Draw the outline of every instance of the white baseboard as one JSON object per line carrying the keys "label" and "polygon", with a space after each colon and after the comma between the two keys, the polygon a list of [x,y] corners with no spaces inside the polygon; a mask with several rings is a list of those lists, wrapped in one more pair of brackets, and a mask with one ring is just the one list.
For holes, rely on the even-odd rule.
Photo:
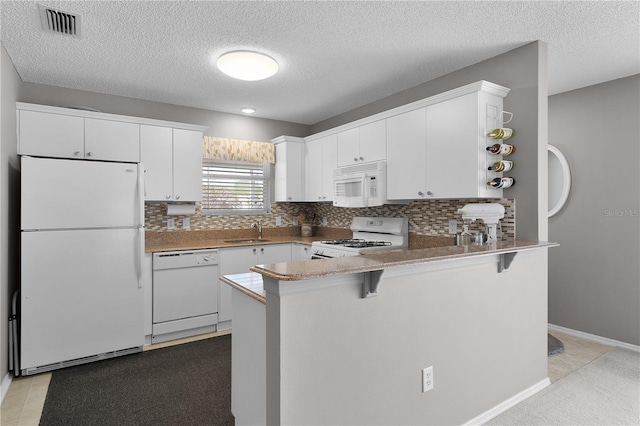
{"label": "white baseboard", "polygon": [[497,405],[476,417],[463,424],[466,425],[481,425],[485,423],[532,396],[550,385],[550,380],[547,378],[520,392]]}
{"label": "white baseboard", "polygon": [[13,378],[13,373],[9,372],[7,372],[5,376],[0,383],[0,404],[1,404],[8,391]]}
{"label": "white baseboard", "polygon": [[552,324],[548,324],[548,329],[551,331],[555,331],[563,333],[588,340],[607,345],[611,346],[615,346],[632,350],[640,353],[640,346],[616,340],[568,328]]}

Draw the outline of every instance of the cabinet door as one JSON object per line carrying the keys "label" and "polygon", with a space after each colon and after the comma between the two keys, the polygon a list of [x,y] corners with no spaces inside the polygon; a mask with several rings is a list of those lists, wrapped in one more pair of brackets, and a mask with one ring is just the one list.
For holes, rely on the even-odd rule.
{"label": "cabinet door", "polygon": [[173,196],[173,158],[172,128],[146,125],[140,125],[141,160],[145,173],[145,200],[152,201],[164,201],[171,200]]}
{"label": "cabinet door", "polygon": [[303,167],[305,155],[304,151],[306,143],[297,142],[285,142],[276,143],[276,158],[274,184],[276,202],[304,201],[305,197],[304,174]]}
{"label": "cabinet door", "polygon": [[292,258],[291,249],[291,244],[287,243],[288,244],[272,244],[258,247],[258,264],[265,264],[286,262],[290,262]]}
{"label": "cabinet door", "polygon": [[19,114],[18,141],[18,155],[33,155],[62,158],[84,158],[84,118],[80,117],[21,110]]}
{"label": "cabinet door", "polygon": [[202,132],[178,129],[173,129],[173,199],[176,201],[202,201]]}
{"label": "cabinet door", "polygon": [[298,243],[292,243],[292,261],[296,261],[311,260],[311,249],[310,245]]}
{"label": "cabinet door", "polygon": [[428,106],[426,115],[427,119],[427,150],[426,154],[427,190],[432,193],[433,197],[446,198],[478,197],[479,154],[478,143],[479,134],[478,125],[478,95],[473,93],[453,99]]}
{"label": "cabinet door", "polygon": [[355,128],[337,133],[337,142],[338,154],[337,158],[338,166],[344,166],[356,164],[361,160],[359,160],[360,154],[359,150],[360,136],[360,128]]}
{"label": "cabinet door", "polygon": [[[221,276],[226,275],[251,272],[248,269],[257,264],[258,264],[257,247],[236,247],[232,248],[224,248],[219,250],[219,268]],[[219,299],[218,322],[228,321],[232,319],[232,288],[227,284],[220,282],[219,293]]]}
{"label": "cabinet door", "polygon": [[337,160],[338,151],[337,142],[337,135],[334,134],[321,139],[322,143],[322,201],[333,201],[333,174],[338,165]]}
{"label": "cabinet door", "polygon": [[359,147],[360,153],[359,160],[362,162],[367,162],[380,161],[386,159],[386,120],[381,120],[364,125],[360,127],[359,140]]}
{"label": "cabinet door", "polygon": [[140,124],[97,119],[85,118],[85,158],[92,160],[100,160],[130,162],[140,163]]}
{"label": "cabinet door", "polygon": [[387,142],[387,199],[418,199],[427,198],[426,179],[426,108],[419,109],[391,117],[386,120]]}
{"label": "cabinet door", "polygon": [[321,201],[323,194],[323,174],[322,153],[324,138],[310,141],[306,142],[305,156],[305,179],[306,183],[305,200],[308,201]]}

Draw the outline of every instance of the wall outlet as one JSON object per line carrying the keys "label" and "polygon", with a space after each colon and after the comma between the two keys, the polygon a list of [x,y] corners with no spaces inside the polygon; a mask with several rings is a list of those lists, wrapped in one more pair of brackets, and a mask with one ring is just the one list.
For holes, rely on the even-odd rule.
{"label": "wall outlet", "polygon": [[276,226],[281,226],[282,224],[282,220],[281,216],[276,216],[275,221]]}
{"label": "wall outlet", "polygon": [[297,217],[293,216],[292,217],[292,224],[295,225],[293,226],[298,225],[298,221]]}
{"label": "wall outlet", "polygon": [[186,230],[190,229],[190,218],[184,218],[182,221],[182,228]]}
{"label": "wall outlet", "polygon": [[429,367],[422,369],[422,392],[424,393],[428,391],[433,389],[434,385],[433,384],[433,366],[429,366]]}
{"label": "wall outlet", "polygon": [[457,234],[457,222],[455,219],[451,219],[450,221],[449,219],[449,234],[453,235],[456,234]]}
{"label": "wall outlet", "polygon": [[322,220],[322,226],[326,226],[324,227],[328,226],[328,219],[325,217],[323,217]]}
{"label": "wall outlet", "polygon": [[168,230],[172,230],[175,229],[175,220],[174,218],[171,218],[167,219],[167,228]]}

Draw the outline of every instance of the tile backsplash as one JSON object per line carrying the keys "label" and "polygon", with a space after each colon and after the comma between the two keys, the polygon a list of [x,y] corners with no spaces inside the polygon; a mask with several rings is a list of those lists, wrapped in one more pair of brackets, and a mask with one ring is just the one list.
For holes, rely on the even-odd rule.
{"label": "tile backsplash", "polygon": [[[349,228],[352,216],[376,216],[409,217],[409,232],[418,235],[432,235],[445,236],[449,235],[449,219],[457,219],[458,234],[462,229],[462,219],[458,209],[469,203],[497,202],[505,206],[505,217],[500,222],[498,233],[499,238],[504,241],[515,240],[515,199],[500,199],[458,199],[413,201],[407,204],[388,205],[368,208],[343,208],[335,207],[330,203],[272,203],[270,215],[203,215],[197,203],[195,215],[183,216],[167,216],[167,203],[145,203],[145,229],[149,231],[167,231],[167,219],[174,218],[176,230],[171,232],[185,232],[183,228],[184,219],[189,218],[190,230],[236,229],[249,228],[254,221],[258,220],[266,227],[276,227],[276,218],[280,217],[282,227],[293,226],[293,217],[303,216],[310,220],[315,216],[313,226],[321,226],[323,218],[326,218],[328,227],[337,228]],[[484,224],[473,223],[470,227],[471,232],[484,231]]]}

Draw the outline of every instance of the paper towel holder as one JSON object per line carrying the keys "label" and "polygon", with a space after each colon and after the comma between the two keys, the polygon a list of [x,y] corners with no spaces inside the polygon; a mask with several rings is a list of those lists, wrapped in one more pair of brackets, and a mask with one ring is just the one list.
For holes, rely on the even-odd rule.
{"label": "paper towel holder", "polygon": [[195,214],[196,207],[195,203],[178,203],[180,204],[172,203],[167,203],[167,210],[166,214],[169,216],[182,215],[191,215]]}

